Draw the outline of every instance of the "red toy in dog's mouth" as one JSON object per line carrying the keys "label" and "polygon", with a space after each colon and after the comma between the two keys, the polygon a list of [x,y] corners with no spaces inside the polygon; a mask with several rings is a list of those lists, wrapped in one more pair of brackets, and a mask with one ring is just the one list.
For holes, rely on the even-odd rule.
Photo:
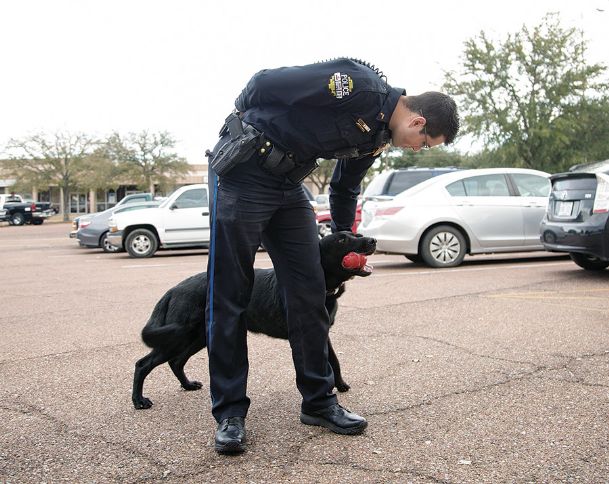
{"label": "red toy in dog's mouth", "polygon": [[351,252],[344,256],[342,263],[342,268],[349,270],[361,270],[365,272],[372,272],[372,266],[367,264],[367,259],[366,255],[354,252]]}

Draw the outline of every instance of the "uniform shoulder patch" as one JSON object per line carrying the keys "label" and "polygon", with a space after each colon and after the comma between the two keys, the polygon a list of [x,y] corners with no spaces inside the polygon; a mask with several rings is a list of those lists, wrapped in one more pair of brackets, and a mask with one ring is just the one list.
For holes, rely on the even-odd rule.
{"label": "uniform shoulder patch", "polygon": [[328,84],[328,88],[331,95],[338,99],[342,99],[347,96],[348,96],[353,92],[354,84],[352,79],[349,75],[336,72],[331,77]]}

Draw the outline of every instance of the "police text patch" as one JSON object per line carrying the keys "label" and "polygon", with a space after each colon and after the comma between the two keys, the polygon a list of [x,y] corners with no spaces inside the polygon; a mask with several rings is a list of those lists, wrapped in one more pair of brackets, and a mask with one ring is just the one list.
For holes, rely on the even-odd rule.
{"label": "police text patch", "polygon": [[337,99],[341,99],[345,97],[350,95],[353,90],[353,80],[349,75],[336,72],[331,77],[329,81],[328,87],[332,95]]}

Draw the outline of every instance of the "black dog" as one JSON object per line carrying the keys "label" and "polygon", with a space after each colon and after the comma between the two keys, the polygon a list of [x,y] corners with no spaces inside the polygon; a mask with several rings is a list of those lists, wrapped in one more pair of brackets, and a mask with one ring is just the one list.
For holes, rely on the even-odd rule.
{"label": "black dog", "polygon": [[[189,358],[206,346],[205,312],[207,288],[206,273],[200,273],[185,280],[168,291],[156,305],[150,318],[142,332],[143,343],[154,349],[135,364],[132,400],[136,409],[151,408],[152,402],[142,395],[144,380],[155,367],[167,362],[185,390],[196,390],[201,388],[201,382],[188,380],[184,372],[184,367]],[[367,276],[371,274],[370,265],[352,269],[345,269],[342,264],[344,256],[351,252],[368,255],[375,251],[376,243],[374,239],[352,234],[348,232],[340,232],[324,237],[320,242],[321,261],[325,275],[327,293],[325,305],[333,325],[338,305],[337,300],[344,291],[344,282],[355,276]],[[251,299],[245,314],[248,330],[277,338],[288,339],[288,330],[274,269],[256,269]],[[349,390],[349,386],[342,378],[337,357],[328,339],[329,361],[333,369],[336,388],[341,392]]]}

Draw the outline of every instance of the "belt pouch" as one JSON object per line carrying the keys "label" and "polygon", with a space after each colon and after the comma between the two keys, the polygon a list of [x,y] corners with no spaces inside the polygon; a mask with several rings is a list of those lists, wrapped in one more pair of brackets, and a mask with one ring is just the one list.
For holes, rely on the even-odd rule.
{"label": "belt pouch", "polygon": [[258,140],[260,134],[256,129],[249,125],[245,125],[243,129],[243,133],[232,139],[227,140],[214,155],[210,162],[212,168],[218,176],[223,176],[237,165],[246,161],[252,157],[256,151]]}

